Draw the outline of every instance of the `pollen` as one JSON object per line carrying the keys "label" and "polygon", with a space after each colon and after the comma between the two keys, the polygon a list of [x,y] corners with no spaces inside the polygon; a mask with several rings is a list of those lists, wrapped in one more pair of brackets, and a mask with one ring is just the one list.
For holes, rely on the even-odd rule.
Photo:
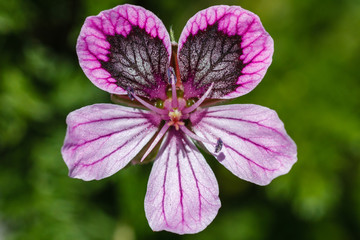
{"label": "pollen", "polygon": [[169,118],[170,116],[170,120],[167,124],[170,126],[174,126],[176,130],[179,130],[180,126],[185,124],[184,123],[183,121],[180,121],[182,114],[180,110],[179,112],[179,110],[175,108],[176,109],[174,109],[168,113]]}

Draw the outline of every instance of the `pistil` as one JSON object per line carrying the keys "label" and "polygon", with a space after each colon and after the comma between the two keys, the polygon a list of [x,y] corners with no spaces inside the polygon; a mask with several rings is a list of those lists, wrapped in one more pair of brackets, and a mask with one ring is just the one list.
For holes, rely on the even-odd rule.
{"label": "pistil", "polygon": [[173,111],[170,111],[168,115],[169,115],[170,120],[167,124],[170,126],[174,126],[176,130],[179,130],[179,127],[184,125],[184,122],[182,121],[180,121],[182,114],[178,109],[173,109]]}

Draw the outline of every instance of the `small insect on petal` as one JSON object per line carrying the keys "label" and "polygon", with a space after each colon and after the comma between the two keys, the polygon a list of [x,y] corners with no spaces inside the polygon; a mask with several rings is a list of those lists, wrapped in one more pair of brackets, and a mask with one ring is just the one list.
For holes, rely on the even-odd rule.
{"label": "small insect on petal", "polygon": [[[234,174],[240,178],[254,183],[260,185],[267,185],[275,178],[288,172],[297,160],[297,152],[296,145],[286,132],[284,125],[277,115],[275,111],[261,106],[250,104],[231,104],[233,105],[217,106],[211,107],[202,113],[201,119],[192,125],[192,130],[198,135],[211,141],[220,142],[219,137],[223,143],[223,150],[215,156],[219,161],[223,165]],[[213,152],[215,144],[203,143],[209,152]]]}
{"label": "small insect on petal", "polygon": [[223,142],[220,137],[219,139],[218,137],[217,143],[215,149],[215,153],[218,153],[220,150],[221,152],[221,150],[223,146]]}

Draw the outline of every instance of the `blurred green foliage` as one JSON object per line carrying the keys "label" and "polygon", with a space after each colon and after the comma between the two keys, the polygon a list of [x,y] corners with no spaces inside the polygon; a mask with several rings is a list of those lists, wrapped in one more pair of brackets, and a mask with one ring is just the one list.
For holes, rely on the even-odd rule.
{"label": "blurred green foliage", "polygon": [[341,240],[360,239],[360,54],[360,2],[356,0],[335,1],[257,0],[194,1],[190,0],[128,1],[147,8],[160,17],[168,28],[172,26],[178,39],[185,22],[198,11],[214,4],[239,5],[259,15],[266,29],[275,40],[275,49],[273,63],[264,79],[254,91],[234,101],[240,103],[253,103],[269,107],[276,110],[284,122],[288,132],[298,145],[298,161],[288,175],[277,178],[270,185],[262,187],[240,180],[210,158],[208,160],[218,178],[222,207],[211,225],[199,234],[180,236],[165,232],[153,233],[146,222],[143,204],[151,164],[126,168],[113,176],[101,181],[86,182],[69,178],[60,151],[66,130],[65,119],[69,112],[83,106],[95,103],[110,102],[108,94],[96,88],[86,78],[78,64],[75,49],[76,40],[85,17],[126,2],[119,0],[57,1],[35,0],[0,0],[0,239],[19,239],[23,240],[100,239],[129,240],[140,239],[247,239],[251,240],[272,239],[314,239]]}

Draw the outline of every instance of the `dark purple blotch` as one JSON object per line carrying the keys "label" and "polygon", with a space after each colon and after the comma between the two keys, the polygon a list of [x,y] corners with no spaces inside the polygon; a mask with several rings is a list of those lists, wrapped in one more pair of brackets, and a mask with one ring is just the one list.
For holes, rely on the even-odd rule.
{"label": "dark purple blotch", "polygon": [[240,58],[243,53],[241,47],[242,37],[238,35],[230,36],[218,30],[218,24],[213,24],[203,30],[199,30],[195,35],[190,34],[179,53],[179,64],[182,81],[184,85],[186,98],[199,97],[204,94],[212,82],[215,82],[210,98],[218,98],[224,96],[234,91],[240,86],[237,82],[242,73],[242,69],[246,66]]}
{"label": "dark purple blotch", "polygon": [[168,64],[168,53],[161,39],[152,37],[143,29],[133,26],[133,27],[129,34],[125,37],[119,34],[109,35],[106,38],[110,45],[108,57],[108,61],[103,61],[99,59],[102,68],[109,72],[113,78],[117,81],[117,85],[124,89],[131,87],[135,93],[140,96],[145,97],[151,100],[160,98],[161,99],[166,99],[167,74]]}

